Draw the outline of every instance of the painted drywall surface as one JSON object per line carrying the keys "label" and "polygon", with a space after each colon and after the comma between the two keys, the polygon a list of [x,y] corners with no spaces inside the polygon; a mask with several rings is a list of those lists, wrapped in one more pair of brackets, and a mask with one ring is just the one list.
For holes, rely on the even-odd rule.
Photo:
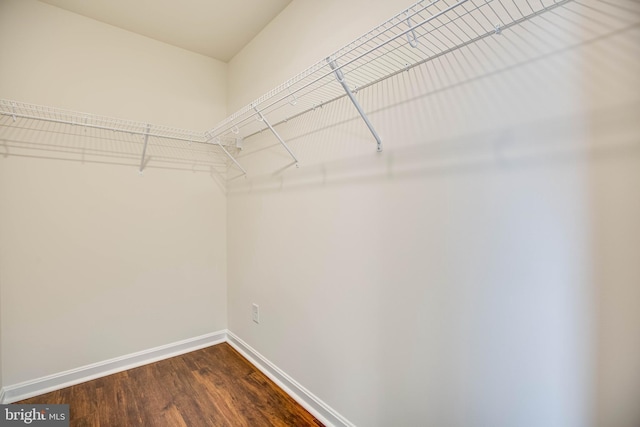
{"label": "painted drywall surface", "polygon": [[264,93],[340,48],[346,43],[362,35],[372,27],[385,21],[391,16],[399,12],[401,8],[409,6],[415,2],[378,0],[341,2],[334,0],[320,2],[310,1],[294,1],[285,9],[251,42],[229,62],[229,77],[228,81],[229,101],[229,111],[234,111],[248,104]]}
{"label": "painted drywall surface", "polygon": [[588,124],[590,144],[596,148],[591,152],[595,161],[590,162],[589,180],[592,245],[594,263],[590,266],[594,275],[595,311],[594,325],[597,332],[597,426],[632,426],[640,424],[640,289],[640,179],[640,46],[640,32],[636,25],[627,27],[608,40],[597,43],[584,54],[586,66],[583,87],[596,111]]}
{"label": "painted drywall surface", "polygon": [[[155,168],[157,155],[172,156],[178,149],[151,138],[148,154],[152,157],[143,176],[138,176],[142,137],[60,126],[4,117],[0,131],[0,259],[3,383],[10,385],[226,328],[226,199],[222,188],[209,172],[192,172],[192,165],[173,162]],[[189,129],[204,130],[225,115],[226,65],[35,1],[0,1],[0,97]],[[83,147],[102,150],[83,153]]]}
{"label": "painted drywall surface", "polygon": [[[229,329],[356,425],[631,426],[638,424],[639,326],[640,185],[639,108],[640,69],[637,25],[584,44],[558,29],[552,19],[542,38],[554,54],[533,48],[519,37],[491,40],[474,52],[463,50],[357,93],[384,140],[385,152],[376,154],[374,141],[346,99],[325,107],[277,129],[302,161],[297,170],[285,151],[268,132],[246,141],[238,159],[249,172],[249,178],[231,183],[228,197]],[[263,81],[278,83],[292,77],[280,71],[301,70],[326,54],[325,46],[349,42],[322,29],[341,29],[343,3],[295,1],[230,64],[230,107],[237,107],[262,94],[251,92]],[[514,58],[525,52],[537,54],[537,59],[512,66],[486,60],[500,50]],[[351,1],[348,6],[375,13],[386,5]],[[251,303],[260,304],[260,325],[251,322]],[[363,19],[354,24],[357,35],[367,29]],[[262,66],[276,57],[283,68]],[[283,59],[287,51],[307,53]],[[466,61],[481,66],[458,69]],[[323,33],[318,45],[307,42]],[[323,19],[311,19],[320,7]]]}
{"label": "painted drywall surface", "polygon": [[226,114],[226,64],[221,62],[98,22],[37,1],[2,0],[2,42],[3,68],[2,97],[25,102],[70,109],[138,121],[204,131]]}

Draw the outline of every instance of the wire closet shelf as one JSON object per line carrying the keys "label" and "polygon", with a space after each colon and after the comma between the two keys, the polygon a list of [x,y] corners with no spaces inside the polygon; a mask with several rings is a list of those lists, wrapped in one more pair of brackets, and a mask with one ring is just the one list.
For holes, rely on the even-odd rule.
{"label": "wire closet shelf", "polygon": [[14,122],[19,118],[38,120],[54,123],[127,133],[134,135],[147,136],[193,143],[206,143],[203,133],[195,131],[126,120],[117,118],[109,117],[45,106],[30,104],[0,98],[0,114],[11,117]]}
{"label": "wire closet shelf", "polygon": [[[149,137],[193,144],[213,145],[207,141],[203,132],[133,121],[52,107],[25,103],[11,100],[0,99],[0,115],[7,117],[14,122],[20,119],[34,120],[106,131],[119,132],[143,137],[143,149],[141,155],[139,174],[143,173]],[[236,161],[221,143],[213,144],[220,148],[223,154],[245,174],[247,173]]]}
{"label": "wire closet shelf", "polygon": [[141,164],[142,170],[148,137],[152,137],[217,146],[231,163],[246,175],[246,171],[227,150],[237,138],[248,138],[266,129],[271,131],[297,163],[298,159],[274,128],[278,125],[344,97],[349,97],[377,141],[378,151],[382,150],[382,142],[357,100],[358,91],[417,66],[489,37],[501,34],[504,30],[573,1],[568,0],[421,0],[262,96],[225,119],[208,131],[200,132],[89,114],[7,100],[0,100],[0,115],[14,119],[24,118],[141,135],[145,141]]}
{"label": "wire closet shelf", "polygon": [[488,37],[501,34],[505,30],[572,1],[566,0],[424,0],[418,2],[262,96],[233,114],[205,133],[206,141],[217,141],[231,137],[248,138],[266,129],[271,130],[297,163],[298,160],[273,127],[314,110],[345,96],[349,96],[378,143],[378,151],[382,150],[382,142],[353,95],[360,90],[422,64]]}

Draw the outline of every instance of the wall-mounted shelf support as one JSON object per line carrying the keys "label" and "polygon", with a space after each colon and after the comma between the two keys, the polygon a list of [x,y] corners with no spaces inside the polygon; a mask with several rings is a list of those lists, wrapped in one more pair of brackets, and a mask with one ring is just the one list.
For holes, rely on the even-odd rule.
{"label": "wall-mounted shelf support", "polygon": [[258,116],[260,121],[265,123],[270,130],[275,136],[287,151],[294,160],[297,167],[298,165],[298,159],[281,137],[264,116],[258,109],[257,107],[253,107]]}
{"label": "wall-mounted shelf support", "polygon": [[377,144],[377,151],[380,152],[382,151],[382,143],[381,139],[354,95],[350,89],[342,72],[335,59],[327,58],[327,62],[328,62],[335,75],[337,80],[342,86],[353,104],[371,132],[376,140]]}
{"label": "wall-mounted shelf support", "polygon": [[146,132],[144,136],[144,142],[141,159],[139,171],[139,175],[143,175],[144,164],[146,153],[147,148],[150,129],[150,125],[148,124],[147,123]]}
{"label": "wall-mounted shelf support", "polygon": [[214,141],[223,151],[228,158],[242,171],[243,175],[246,175],[247,173],[246,171],[236,160],[225,148],[221,143],[220,138],[218,137],[214,139]]}

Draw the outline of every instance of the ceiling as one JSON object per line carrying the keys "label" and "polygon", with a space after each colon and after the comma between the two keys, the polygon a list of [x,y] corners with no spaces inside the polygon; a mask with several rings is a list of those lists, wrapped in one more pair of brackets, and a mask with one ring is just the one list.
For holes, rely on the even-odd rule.
{"label": "ceiling", "polygon": [[267,24],[289,4],[292,0],[108,0],[39,0],[43,2],[136,33],[179,47],[227,62],[261,31]]}

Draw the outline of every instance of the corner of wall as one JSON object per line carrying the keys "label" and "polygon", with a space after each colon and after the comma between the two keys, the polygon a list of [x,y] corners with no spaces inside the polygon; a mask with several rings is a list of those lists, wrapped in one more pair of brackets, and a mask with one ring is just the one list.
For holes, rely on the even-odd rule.
{"label": "corner of wall", "polygon": [[315,417],[328,427],[353,427],[353,424],[323,401],[312,393],[290,376],[229,330],[227,330],[227,342],[253,365],[268,377]]}

